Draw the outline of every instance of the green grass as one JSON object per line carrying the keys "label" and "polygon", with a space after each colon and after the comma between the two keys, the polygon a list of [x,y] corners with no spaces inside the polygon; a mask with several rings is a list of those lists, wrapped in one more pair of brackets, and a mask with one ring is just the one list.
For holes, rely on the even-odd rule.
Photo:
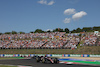
{"label": "green grass", "polygon": [[70,49],[2,49],[0,50],[0,54],[100,54],[100,46],[82,46],[84,47],[80,47],[77,49],[72,50]]}
{"label": "green grass", "polygon": [[0,65],[0,67],[18,67],[16,66],[10,66],[4,65]]}
{"label": "green grass", "polygon": [[[72,60],[74,61],[68,61],[66,62],[71,62],[82,63],[89,64],[93,64],[100,65],[100,62],[94,61],[96,62],[90,61],[76,61]],[[65,61],[66,61],[66,60],[65,59]]]}
{"label": "green grass", "polygon": [[84,40],[82,40],[82,42],[81,40],[78,46],[76,47],[78,48],[82,47],[79,45],[84,43]]}

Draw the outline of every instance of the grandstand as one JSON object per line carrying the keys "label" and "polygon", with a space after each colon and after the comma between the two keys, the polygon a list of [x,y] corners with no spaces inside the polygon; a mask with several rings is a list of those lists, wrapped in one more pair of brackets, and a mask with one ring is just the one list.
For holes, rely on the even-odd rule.
{"label": "grandstand", "polygon": [[93,32],[77,33],[72,33],[68,34],[70,33],[60,32],[47,32],[45,33],[33,33],[17,34],[4,34],[0,35],[0,50],[1,48],[0,54],[19,54],[17,53],[21,54],[19,53],[28,54],[26,53],[33,54],[31,53],[40,54],[100,54],[100,36],[94,35],[94,33]]}
{"label": "grandstand", "polygon": [[[77,49],[77,47],[80,43],[80,46],[100,46],[100,37],[97,36],[92,33],[83,33],[82,36],[78,36],[81,34],[79,33],[66,34],[65,32],[54,32],[56,33],[52,32],[54,33],[34,33],[18,34],[4,34],[0,35],[0,48],[3,49],[23,49],[28,48],[33,49],[31,48],[36,49],[58,49],[56,48],[63,49]],[[84,43],[81,43],[82,42]]]}

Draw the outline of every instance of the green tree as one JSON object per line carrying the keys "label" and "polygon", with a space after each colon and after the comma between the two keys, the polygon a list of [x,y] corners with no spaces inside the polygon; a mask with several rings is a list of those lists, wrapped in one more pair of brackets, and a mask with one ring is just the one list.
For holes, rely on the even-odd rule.
{"label": "green tree", "polygon": [[18,32],[21,34],[25,34],[25,32]]}
{"label": "green tree", "polygon": [[36,29],[35,32],[36,33],[44,33],[44,31],[40,29]]}
{"label": "green tree", "polygon": [[51,32],[49,29],[47,32]]}
{"label": "green tree", "polygon": [[34,33],[32,30],[30,33]]}
{"label": "green tree", "polygon": [[96,31],[100,31],[100,26],[96,27],[93,27],[93,30]]}
{"label": "green tree", "polygon": [[57,28],[52,31],[54,32],[64,32],[63,29],[59,28]]}
{"label": "green tree", "polygon": [[1,33],[0,33],[1,36],[3,34]]}
{"label": "green tree", "polygon": [[67,33],[69,33],[69,29],[67,28],[66,27],[64,31]]}
{"label": "green tree", "polygon": [[78,28],[76,29],[76,33],[82,32],[82,29]]}
{"label": "green tree", "polygon": [[70,32],[72,33],[76,33],[76,30],[74,29]]}
{"label": "green tree", "polygon": [[83,27],[82,31],[88,32],[93,31],[92,28],[93,27]]}
{"label": "green tree", "polygon": [[11,32],[5,32],[5,34],[11,34]]}
{"label": "green tree", "polygon": [[12,34],[17,34],[17,32],[16,31],[12,31]]}

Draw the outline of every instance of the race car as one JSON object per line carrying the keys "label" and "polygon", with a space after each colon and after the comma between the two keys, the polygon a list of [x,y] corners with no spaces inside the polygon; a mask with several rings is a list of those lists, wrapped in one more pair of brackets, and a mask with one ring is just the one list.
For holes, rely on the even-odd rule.
{"label": "race car", "polygon": [[[40,56],[34,55],[34,56],[30,58],[35,59]],[[42,57],[42,56],[41,55],[41,57]]]}
{"label": "race car", "polygon": [[59,62],[58,58],[52,58],[45,56],[37,56],[36,58],[36,62],[49,63],[56,64],[60,63]]}

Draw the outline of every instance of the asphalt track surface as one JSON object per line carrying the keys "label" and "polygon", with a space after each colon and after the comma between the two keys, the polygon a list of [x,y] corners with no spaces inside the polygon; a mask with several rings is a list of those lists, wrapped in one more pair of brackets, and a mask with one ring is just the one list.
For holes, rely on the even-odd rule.
{"label": "asphalt track surface", "polygon": [[98,67],[100,66],[96,66],[84,65],[77,65],[79,64],[75,65],[77,64],[72,65],[62,64],[44,64],[40,62],[38,63],[34,60],[36,59],[15,59],[11,60],[0,60],[0,64],[4,64],[15,65],[23,65],[35,67]]}

